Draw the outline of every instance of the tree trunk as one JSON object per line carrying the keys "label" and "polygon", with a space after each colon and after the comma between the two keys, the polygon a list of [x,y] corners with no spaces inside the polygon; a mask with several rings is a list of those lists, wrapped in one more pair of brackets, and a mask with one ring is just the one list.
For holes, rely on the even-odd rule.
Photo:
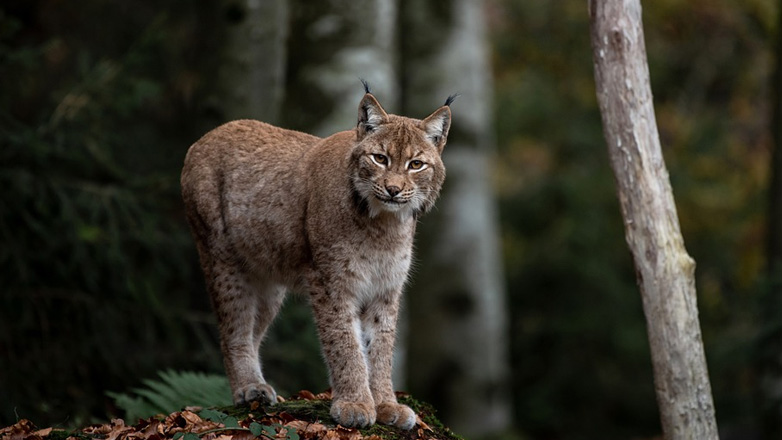
{"label": "tree trunk", "polygon": [[767,263],[768,288],[762,300],[765,327],[762,338],[759,342],[760,395],[762,412],[762,424],[765,438],[770,439],[782,438],[782,355],[782,279],[782,1],[779,1],[776,34],[774,45],[775,69],[771,84],[772,98],[771,128],[773,145],[770,175]]}
{"label": "tree trunk", "polygon": [[441,197],[434,211],[423,218],[418,233],[416,267],[407,298],[410,317],[408,380],[411,393],[434,404],[448,425],[466,436],[489,436],[507,429],[510,422],[507,323],[502,276],[497,212],[491,188],[490,163],[493,147],[490,74],[483,2],[474,0],[452,0],[436,2],[403,0],[400,32],[404,115],[418,117],[426,115],[443,102],[447,95],[457,92],[463,94],[452,107],[454,118],[447,145],[443,153],[448,175]]}
{"label": "tree trunk", "polygon": [[350,1],[328,0],[315,2],[298,0],[292,3],[293,21],[292,38],[290,45],[288,98],[286,104],[286,125],[321,136],[325,136],[355,127],[359,102],[364,93],[360,79],[366,79],[386,111],[396,112],[398,87],[396,82],[394,51],[397,0]]}
{"label": "tree trunk", "polygon": [[288,4],[286,0],[223,0],[221,9],[226,23],[225,34],[226,39],[220,67],[218,73],[218,87],[219,97],[217,107],[225,120],[245,118],[259,119],[271,123],[277,123],[284,93],[284,72],[286,57],[286,42],[288,31]]}
{"label": "tree trunk", "polygon": [[695,263],[686,251],[681,233],[669,179],[662,155],[653,106],[641,17],[640,0],[610,1],[590,0],[591,35],[597,92],[606,140],[616,180],[625,227],[626,240],[633,255],[647,323],[658,403],[665,439],[717,439],[718,435],[698,317],[694,276]]}
{"label": "tree trunk", "polygon": [[[328,136],[337,132],[352,129],[357,125],[358,107],[364,92],[360,79],[365,79],[385,110],[389,112],[397,112],[398,92],[396,77],[395,44],[398,0],[373,0],[345,2],[338,0],[309,1],[291,0],[291,37],[288,47],[289,54],[287,67],[288,79],[282,126],[321,136]],[[398,390],[404,383],[402,364],[406,358],[398,336],[394,359],[393,382]],[[286,307],[306,307],[300,303],[289,303]],[[405,328],[400,326],[400,337]]]}

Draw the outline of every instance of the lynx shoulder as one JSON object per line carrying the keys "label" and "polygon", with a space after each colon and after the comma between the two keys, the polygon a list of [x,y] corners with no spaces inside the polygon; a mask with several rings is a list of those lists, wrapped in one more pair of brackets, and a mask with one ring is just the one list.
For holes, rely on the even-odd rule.
{"label": "lynx shoulder", "polygon": [[333,392],[331,416],[343,426],[368,426],[376,421],[411,429],[416,417],[409,408],[396,402],[391,381],[391,356],[400,297],[410,266],[416,218],[433,207],[446,173],[441,158],[451,122],[450,100],[423,121],[386,113],[368,88],[359,105],[357,128],[322,138],[250,120],[233,121],[211,131],[189,148],[180,180],[187,217],[196,243],[207,286],[218,320],[223,358],[236,405],[255,400],[274,404],[277,395],[263,376],[258,353],[261,342],[287,291],[300,291],[309,294]]}

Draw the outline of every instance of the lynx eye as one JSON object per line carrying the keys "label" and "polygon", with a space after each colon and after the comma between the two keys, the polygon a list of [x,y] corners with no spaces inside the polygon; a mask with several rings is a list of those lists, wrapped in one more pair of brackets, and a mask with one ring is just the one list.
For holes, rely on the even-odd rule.
{"label": "lynx eye", "polygon": [[371,154],[370,156],[373,162],[377,164],[377,165],[384,166],[388,165],[389,159],[388,161],[388,157],[382,154]]}
{"label": "lynx eye", "polygon": [[419,160],[413,160],[408,163],[408,169],[413,170],[422,170],[424,166],[425,165],[423,161]]}

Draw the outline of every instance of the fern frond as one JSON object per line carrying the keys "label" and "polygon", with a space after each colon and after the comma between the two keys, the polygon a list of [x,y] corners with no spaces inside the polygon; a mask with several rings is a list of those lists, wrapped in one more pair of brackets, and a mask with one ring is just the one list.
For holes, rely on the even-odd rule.
{"label": "fern frond", "polygon": [[107,395],[114,399],[115,405],[124,411],[126,420],[134,420],[140,418],[146,418],[156,414],[162,413],[166,414],[177,411],[186,406],[226,406],[231,404],[231,397],[230,388],[227,380],[224,376],[194,372],[166,370],[158,372],[159,380],[151,379],[141,380],[145,387],[135,388],[131,391],[134,395],[120,393],[108,392]]}

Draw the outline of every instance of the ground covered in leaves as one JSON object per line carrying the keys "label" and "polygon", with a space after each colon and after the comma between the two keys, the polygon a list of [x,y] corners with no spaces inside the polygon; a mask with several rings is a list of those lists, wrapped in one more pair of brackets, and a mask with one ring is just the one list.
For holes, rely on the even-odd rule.
{"label": "ground covered in leaves", "polygon": [[329,415],[331,399],[330,393],[314,394],[308,391],[303,391],[290,400],[282,400],[274,406],[261,406],[256,403],[246,407],[201,408],[189,407],[168,415],[159,415],[130,424],[121,419],[113,419],[110,423],[93,425],[72,431],[48,428],[39,429],[31,421],[23,419],[11,426],[0,429],[0,439],[5,440],[179,440],[249,440],[253,439],[288,440],[363,440],[417,439],[424,440],[462,440],[437,420],[431,407],[402,394],[398,395],[400,403],[408,404],[418,415],[417,425],[411,430],[407,431],[384,425],[375,425],[366,429],[347,428],[334,424]]}

